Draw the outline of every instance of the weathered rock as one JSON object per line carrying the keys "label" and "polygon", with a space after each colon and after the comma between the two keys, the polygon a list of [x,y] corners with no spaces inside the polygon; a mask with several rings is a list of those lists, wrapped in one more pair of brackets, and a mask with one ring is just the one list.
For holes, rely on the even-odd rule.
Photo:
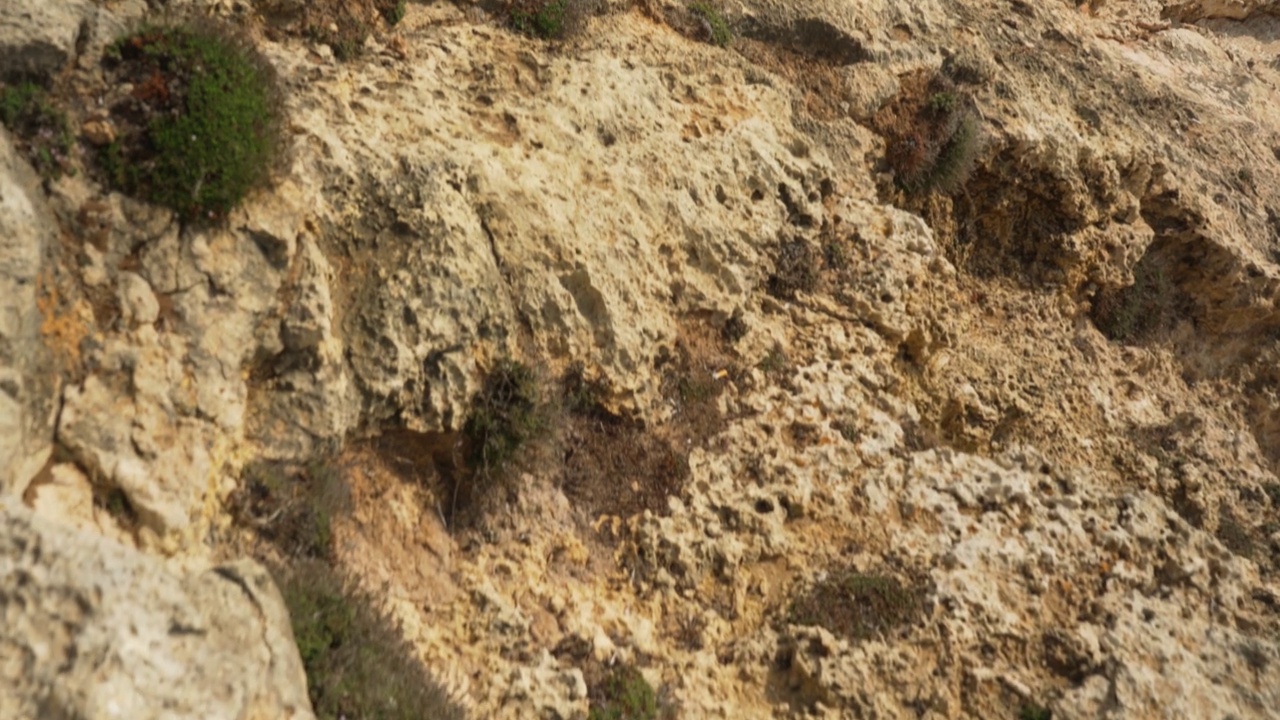
{"label": "weathered rock", "polygon": [[282,459],[303,459],[331,449],[349,429],[358,425],[360,406],[340,337],[334,333],[333,323],[338,316],[331,293],[334,271],[312,237],[304,234],[297,242],[295,279],[289,290],[291,302],[283,311],[279,329],[279,346],[263,347],[272,357],[261,362],[269,368],[271,379],[261,383],[261,391],[250,396],[249,433],[259,441],[264,456]]}
{"label": "weathered rock", "polygon": [[37,176],[15,151],[8,135],[0,128],[0,491],[21,494],[52,451],[52,428],[61,378],[52,370],[51,355],[41,336],[42,316],[37,303],[42,272],[49,272],[58,229],[39,189]]}
{"label": "weathered rock", "polygon": [[[96,240],[84,249],[88,261],[82,271],[86,284],[111,293],[120,321],[95,338],[86,360],[95,372],[65,392],[58,437],[77,462],[99,482],[122,489],[152,537],[165,540],[170,551],[189,547],[199,536],[218,500],[231,490],[235,468],[226,460],[246,438],[247,370],[252,361],[281,352],[279,293],[296,249],[299,199],[283,189],[248,206],[222,227],[184,231],[168,211],[150,208],[115,194],[99,200],[89,187],[74,179],[59,184],[53,199],[68,226]],[[327,441],[342,434],[344,414],[319,431]],[[329,400],[343,405],[336,390]],[[340,350],[328,348],[329,357],[340,356]]]}
{"label": "weathered rock", "polygon": [[[185,398],[168,398],[168,389],[180,381],[183,372],[178,353],[182,346],[162,345],[151,331],[152,341],[142,346],[116,344],[105,361],[106,369],[115,370],[117,383],[109,384],[97,376],[91,376],[79,387],[69,387],[65,393],[57,439],[85,469],[102,482],[123,490],[142,521],[159,535],[189,530],[195,512],[206,498],[214,468],[210,453],[214,443],[213,429],[206,423],[177,413]],[[138,383],[138,394],[130,394],[125,383]]]}
{"label": "weathered rock", "polygon": [[[567,360],[584,359],[657,428],[664,418],[656,363],[687,317],[742,317],[746,333],[734,344],[742,367],[725,382],[725,430],[690,455],[690,480],[664,513],[580,522],[552,466],[522,477],[509,512],[485,519],[478,541],[420,551],[418,528],[439,521],[407,501],[366,500],[346,561],[374,587],[391,586],[397,618],[430,662],[459,676],[477,713],[504,718],[582,710],[571,671],[586,661],[640,662],[671,703],[690,717],[1004,717],[1037,702],[1064,716],[1195,717],[1209,706],[1247,718],[1274,704],[1275,646],[1250,646],[1249,628],[1271,628],[1272,578],[1211,536],[1230,513],[1259,508],[1274,477],[1255,438],[1277,438],[1277,424],[1223,410],[1222,386],[1196,387],[1183,372],[1193,365],[1227,367],[1273,332],[1275,291],[1264,200],[1227,171],[1247,166],[1258,189],[1275,187],[1257,128],[1272,128],[1270,75],[1237,82],[1213,68],[1246,74],[1246,60],[1205,32],[1158,30],[1159,3],[1133,4],[1133,17],[1112,24],[1065,6],[1019,5],[1013,15],[983,2],[812,4],[758,1],[733,18],[750,42],[802,59],[789,75],[683,39],[632,16],[611,17],[562,55],[488,27],[469,26],[456,8],[416,8],[408,65],[391,59],[337,69],[288,45],[270,50],[285,72],[310,79],[295,120],[308,136],[299,161],[320,198],[318,243],[328,257],[335,322],[319,323],[321,263],[300,266],[299,304],[283,316],[282,345],[309,352],[327,333],[348,340],[365,423],[456,429],[479,370],[521,336],[529,357],[554,372]],[[900,74],[940,69],[975,98],[991,143],[966,191],[894,209],[874,176],[884,150],[841,113],[866,119],[911,83]],[[913,582],[928,599],[920,616],[880,638],[848,639],[819,627],[787,625],[788,603],[808,582],[839,565]],[[1131,286],[1137,264],[1164,254],[1198,329],[1177,356],[1156,345],[1127,348],[1100,335],[1083,306],[1094,292]],[[778,243],[797,239],[821,249],[821,283],[782,301],[763,292]],[[847,92],[847,105],[810,118],[805,108],[821,89]],[[754,367],[780,341],[792,365],[767,373]],[[1142,668],[1156,658],[1169,662],[1177,689]],[[319,397],[324,386],[300,373],[287,384]],[[803,86],[809,72],[832,72],[833,85]],[[619,467],[619,493],[642,479]],[[1204,122],[1195,145],[1171,141]],[[592,552],[617,557],[621,567],[595,564]]]}
{"label": "weathered rock", "polygon": [[[337,523],[341,561],[383,598],[419,651],[478,717],[581,716],[588,663],[636,663],[678,714],[690,717],[1007,717],[1038,703],[1065,717],[1264,717],[1277,702],[1280,420],[1277,117],[1276,33],[1257,3],[1200,3],[1186,19],[1248,6],[1242,26],[1162,24],[1160,0],[1122,4],[822,2],[755,0],[731,12],[742,53],[691,42],[650,19],[620,11],[554,51],[447,5],[414,5],[396,37],[372,36],[364,58],[344,65],[290,38],[265,46],[290,85],[291,177],[215,230],[180,229],[167,214],[63,182],[52,187],[70,235],[87,239],[77,259],[108,327],[86,344],[88,377],[67,391],[60,438],[97,483],[124,487],[149,532],[189,528],[189,550],[250,442],[270,457],[301,459],[336,445],[349,430],[456,430],[487,365],[509,351],[553,375],[581,360],[656,437],[681,410],[663,391],[673,347],[691,324],[735,318],[723,366],[696,368],[720,382],[724,425],[705,442],[687,441],[689,480],[656,511],[616,518],[580,499],[553,461],[522,475],[475,527],[444,527],[452,498],[435,496],[429,448],[368,445],[351,465],[384,473],[377,487],[357,487],[356,523]],[[868,128],[878,111],[937,71],[971,97],[986,140],[969,183],[952,195],[906,196],[884,171],[884,141]],[[841,568],[890,577],[919,594],[919,611],[867,638],[794,621],[790,604],[817,580]],[[61,465],[28,495],[39,508],[84,522],[88,483]],[[1102,301],[1133,299],[1140,278],[1160,277],[1163,295],[1126,311],[1154,328],[1141,338],[1099,332]],[[769,278],[799,257],[805,282],[771,294]],[[627,463],[607,478],[623,496],[649,479]],[[545,457],[583,451],[572,436]],[[81,218],[105,217],[105,236]]]}
{"label": "weathered rock", "polygon": [[268,574],[257,564],[245,561],[181,575],[169,571],[163,563],[113,542],[36,517],[13,498],[0,496],[0,684],[0,716],[13,719],[57,717],[98,718],[206,718],[253,720],[312,718],[302,666],[291,637],[287,612]]}
{"label": "weathered rock", "polygon": [[68,0],[56,2],[45,2],[41,0],[14,0],[0,5],[0,79],[13,81],[26,78],[47,81],[75,56],[76,45],[87,17],[93,6],[88,0]]}
{"label": "weathered rock", "polygon": [[1193,22],[1204,19],[1216,18],[1240,20],[1262,13],[1280,14],[1280,9],[1273,0],[1194,0],[1176,1],[1167,4],[1161,16],[1181,22]]}
{"label": "weathered rock", "polygon": [[[302,149],[326,179],[319,214],[328,227],[320,242],[335,266],[340,328],[363,399],[364,422],[374,426],[393,417],[418,432],[458,429],[482,374],[496,356],[512,352],[525,325],[539,355],[558,366],[576,358],[602,369],[618,398],[649,413],[659,402],[653,366],[674,345],[680,318],[710,313],[728,317],[767,276],[770,254],[779,241],[799,234],[816,240],[824,215],[823,196],[830,194],[829,167],[795,130],[738,109],[752,105],[771,118],[788,116],[788,99],[745,82],[743,66],[709,47],[703,60],[682,59],[678,76],[631,66],[622,53],[598,47],[593,64],[563,59],[538,63],[517,85],[484,69],[490,62],[511,63],[524,52],[516,39],[495,30],[490,58],[470,59],[426,48],[403,69],[364,65],[356,78],[324,72],[314,87],[325,89],[300,101],[295,121],[315,139]],[[307,55],[283,50],[275,58],[287,72],[304,72]],[[471,87],[443,87],[433,79],[442,73],[474,77]],[[398,95],[369,95],[359,89],[394,79]],[[708,108],[693,115],[682,103],[685,96],[701,96]],[[642,31],[635,17],[612,18],[627,33]],[[418,137],[419,141],[395,147],[369,138]],[[345,108],[354,101],[371,115],[356,123]],[[679,38],[649,33],[647,41],[675,44]],[[518,88],[528,84],[550,93],[530,97]],[[475,132],[472,112],[482,115],[483,132]]]}

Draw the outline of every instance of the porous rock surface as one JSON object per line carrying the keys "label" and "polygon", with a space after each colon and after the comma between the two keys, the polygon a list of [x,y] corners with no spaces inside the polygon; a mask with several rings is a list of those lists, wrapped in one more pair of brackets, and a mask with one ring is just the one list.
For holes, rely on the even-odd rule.
{"label": "porous rock surface", "polygon": [[243,561],[188,573],[173,573],[159,560],[89,532],[79,532],[38,517],[11,496],[0,497],[0,678],[6,691],[0,694],[0,716],[8,718],[219,718],[242,720],[313,718],[308,704],[302,668],[288,628],[286,610],[268,574],[253,561]]}
{"label": "porous rock surface", "polygon": [[[1012,717],[1037,706],[1061,718],[1271,717],[1279,703],[1277,552],[1280,548],[1280,314],[1277,24],[1264,3],[808,3],[754,0],[728,10],[737,49],[718,49],[672,30],[679,7],[611,8],[570,43],[548,45],[515,35],[474,8],[414,4],[396,31],[376,33],[358,60],[338,64],[327,47],[289,38],[259,43],[284,78],[292,144],[284,176],[217,228],[196,229],[77,177],[48,184],[49,207],[74,245],[59,254],[52,348],[71,358],[55,436],[65,455],[27,493],[38,511],[192,562],[231,537],[223,504],[243,463],[256,457],[304,460],[347,443],[356,512],[338,525],[341,564],[381,598],[423,658],[477,718],[585,718],[592,665],[635,664],[676,718]],[[576,360],[606,387],[608,407],[659,428],[679,412],[662,390],[668,360],[691,329],[735,325],[734,368],[701,368],[719,384],[723,425],[688,451],[689,479],[663,510],[605,518],[571,502],[554,465],[532,468],[476,527],[443,527],[449,498],[405,478],[403,448],[362,442],[385,432],[448,437],[460,429],[485,370],[504,354],[520,356],[552,377]],[[920,201],[893,191],[875,116],[920,73],[942,72],[975,100],[984,145],[964,191]],[[813,585],[847,570],[900,582],[920,601],[875,634],[848,636],[798,618],[790,609]],[[1153,277],[1163,291],[1145,333],[1119,338],[1100,329],[1098,310]],[[819,280],[797,292],[771,292],[789,246],[823,253]],[[142,527],[127,536],[92,506],[88,481],[124,492]],[[111,95],[83,56],[70,82],[91,95]],[[125,3],[95,21],[108,28],[143,10]]]}

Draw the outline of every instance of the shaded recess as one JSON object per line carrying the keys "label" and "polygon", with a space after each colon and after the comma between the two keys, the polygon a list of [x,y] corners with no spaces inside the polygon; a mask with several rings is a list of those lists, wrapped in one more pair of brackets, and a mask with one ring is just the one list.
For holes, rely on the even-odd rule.
{"label": "shaded recess", "polygon": [[315,458],[305,464],[259,461],[250,463],[243,471],[239,488],[229,500],[230,512],[240,526],[251,529],[261,543],[254,554],[269,567],[289,611],[293,634],[307,677],[308,695],[318,719],[333,720],[345,717],[462,720],[466,715],[418,659],[412,646],[402,638],[393,621],[381,608],[381,601],[358,588],[334,563],[334,521],[352,514],[349,467],[327,458]]}
{"label": "shaded recess", "polygon": [[1102,289],[1095,297],[1090,312],[1091,319],[1099,330],[1112,341],[1139,346],[1166,338],[1181,319],[1189,319],[1192,314],[1191,298],[1179,289],[1175,281],[1175,269],[1179,264],[1176,254],[1177,247],[1166,241],[1156,241],[1133,268],[1134,283],[1126,287]]}
{"label": "shaded recess", "polygon": [[560,384],[564,410],[561,443],[561,480],[565,493],[589,522],[605,516],[621,520],[648,511],[660,516],[669,514],[669,498],[681,496],[690,472],[688,458],[693,449],[703,447],[724,427],[718,399],[725,387],[725,379],[736,372],[736,364],[721,335],[696,322],[688,327],[672,351],[661,354],[657,362],[663,396],[672,415],[664,422],[647,422],[615,413],[607,408],[608,392],[604,386],[586,379],[581,366],[571,367]]}
{"label": "shaded recess", "polygon": [[754,18],[745,18],[738,25],[738,33],[741,37],[768,44],[829,65],[842,66],[868,61],[871,57],[859,41],[822,18],[800,18],[786,25],[774,24]]}

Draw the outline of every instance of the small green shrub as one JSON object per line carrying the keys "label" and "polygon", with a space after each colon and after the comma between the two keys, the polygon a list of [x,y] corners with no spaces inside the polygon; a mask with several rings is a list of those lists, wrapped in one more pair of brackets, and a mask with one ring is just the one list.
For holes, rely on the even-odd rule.
{"label": "small green shrub", "polygon": [[547,428],[546,408],[540,397],[538,380],[533,370],[523,364],[505,358],[490,372],[483,387],[473,398],[472,409],[463,427],[463,434],[468,446],[467,459],[472,470],[485,474],[502,470],[528,442],[541,435]]}
{"label": "small green shrub", "polygon": [[1280,482],[1268,482],[1263,485],[1263,489],[1270,501],[1273,508],[1280,508]]}
{"label": "small green shrub", "polygon": [[48,93],[33,82],[14,85],[0,85],[0,122],[15,135],[19,145],[42,178],[57,180],[63,174],[75,174],[69,157],[74,143],[74,138],[67,116],[50,101]]}
{"label": "small green shrub", "polygon": [[689,7],[690,12],[697,18],[701,26],[707,42],[722,47],[727,47],[733,42],[733,33],[727,21],[722,13],[708,2],[693,2]]}
{"label": "small green shrub", "polygon": [[225,216],[254,188],[265,185],[282,146],[280,102],[274,72],[262,56],[234,28],[208,19],[175,26],[149,26],[115,42],[108,49],[103,65],[112,81],[131,84],[134,90],[110,111],[121,136],[103,151],[102,164],[111,186],[141,199],[169,207],[185,219],[215,219]]}
{"label": "small green shrub", "polygon": [[579,34],[585,29],[589,16],[602,12],[603,0],[496,0],[514,30],[527,35],[545,40],[566,40]]}
{"label": "small green shrub", "polygon": [[276,570],[275,578],[290,613],[294,635],[307,677],[309,694],[316,716],[321,720],[349,718],[389,720],[462,720],[465,716],[420,663],[386,617],[376,611],[376,599],[346,587],[330,565],[318,560],[305,560],[286,570]]}
{"label": "small green shrub", "polygon": [[546,40],[564,38],[573,21],[573,7],[572,0],[518,0],[510,5],[510,18],[512,26],[518,32]]}
{"label": "small green shrub", "polygon": [[961,189],[971,173],[982,145],[981,127],[971,99],[939,77],[922,88],[919,83],[908,83],[909,90],[891,106],[880,121],[887,143],[886,161],[893,172],[898,187],[907,193],[917,195],[935,191],[951,195]]}
{"label": "small green shrub", "polygon": [[386,22],[393,27],[403,20],[407,7],[406,0],[391,0],[388,2],[384,0],[380,8],[380,13]]}
{"label": "small green shrub", "polygon": [[654,720],[658,714],[658,703],[656,694],[653,688],[639,671],[633,667],[618,666],[605,680],[601,685],[592,692],[588,720]]}
{"label": "small green shrub", "polygon": [[1036,703],[1027,703],[1022,706],[1018,716],[1019,720],[1052,720],[1052,712],[1047,708]]}
{"label": "small green shrub", "polygon": [[949,194],[957,191],[962,187],[972,171],[979,146],[980,134],[978,123],[975,115],[969,112],[962,112],[956,117],[954,128],[939,154],[934,166],[923,187]]}
{"label": "small green shrub", "polygon": [[956,109],[960,98],[953,92],[944,91],[936,93],[930,97],[928,105],[930,111],[936,114],[944,114],[952,112]]}

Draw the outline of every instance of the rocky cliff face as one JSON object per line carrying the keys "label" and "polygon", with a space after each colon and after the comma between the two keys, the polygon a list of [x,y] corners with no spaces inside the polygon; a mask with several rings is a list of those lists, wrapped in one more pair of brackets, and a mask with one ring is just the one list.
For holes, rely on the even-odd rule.
{"label": "rocky cliff face", "polygon": [[[247,545],[227,506],[252,460],[302,462],[337,453],[355,505],[335,523],[338,565],[380,598],[425,661],[475,717],[585,717],[600,667],[638,667],[672,717],[1010,717],[1101,718],[1270,717],[1280,705],[1280,587],[1274,582],[1280,543],[1280,89],[1280,22],[1265,3],[799,3],[753,0],[724,10],[738,38],[728,50],[701,41],[683,6],[604,7],[573,40],[549,44],[515,34],[478,8],[411,4],[397,28],[374,33],[357,59],[339,63],[329,47],[269,30],[248,7],[195,4],[246,25],[283,79],[291,147],[282,176],[215,227],[199,227],[100,187],[92,171],[38,182],[7,136],[0,143],[0,466],[11,545],[0,557],[4,587],[39,578],[0,598],[16,716],[35,717],[49,696],[69,715],[97,717],[109,687],[134,717],[187,706],[208,717],[278,717],[309,712],[277,597],[254,565],[207,567]],[[505,356],[536,366],[548,389],[571,369],[594,387],[595,416],[564,410],[538,458],[496,492],[474,486],[456,442],[488,372]],[[103,128],[88,99],[112,96],[98,65],[103,45],[147,8],[125,3],[71,4],[35,24],[32,2],[0,8],[0,57],[56,83],[88,148]],[[897,184],[913,106],[964,103],[979,132],[965,183],[925,194]],[[209,682],[156,687],[151,671],[200,668]],[[120,606],[130,604],[146,647],[118,634]],[[89,676],[92,657],[110,658],[107,685]],[[69,667],[49,654],[79,648]]]}

